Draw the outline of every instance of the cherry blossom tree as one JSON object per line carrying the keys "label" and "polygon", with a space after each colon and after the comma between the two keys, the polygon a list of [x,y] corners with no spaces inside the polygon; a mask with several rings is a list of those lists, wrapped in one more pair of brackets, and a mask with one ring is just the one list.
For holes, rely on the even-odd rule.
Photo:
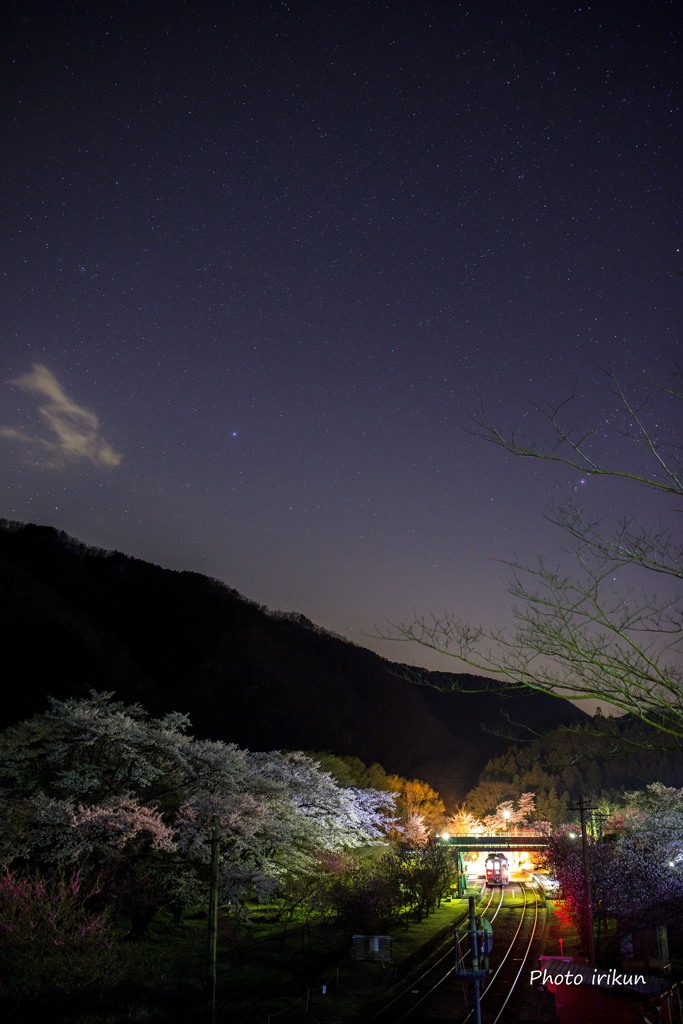
{"label": "cherry blossom tree", "polygon": [[391,832],[392,839],[400,846],[412,849],[424,848],[430,843],[430,833],[425,823],[423,816],[417,813],[413,813],[405,820],[397,820]]}
{"label": "cherry blossom tree", "polygon": [[624,919],[635,920],[645,905],[657,924],[678,920],[683,902],[683,789],[668,788],[656,782],[642,791],[626,794],[623,819],[615,843],[615,868],[621,884],[614,888],[610,896],[610,909]]}
{"label": "cherry blossom tree", "polygon": [[529,826],[530,821],[534,815],[536,806],[535,794],[531,792],[522,793],[517,801],[507,800],[498,804],[495,813],[485,817],[483,823],[486,831],[490,831],[496,833],[511,830],[519,831]]}
{"label": "cherry blossom tree", "polygon": [[[316,851],[350,848],[382,841],[390,824],[394,799],[390,793],[341,787],[311,759],[300,753],[253,753],[219,741],[198,741],[188,734],[188,718],[177,713],[153,720],[137,705],[127,709],[108,694],[92,694],[88,700],[51,701],[48,713],[12,727],[0,736],[0,858],[6,863],[33,867],[76,864],[110,882],[117,905],[131,906],[141,930],[158,905],[171,901],[174,907],[201,898],[206,889],[212,820],[217,816],[221,826],[220,890],[225,901],[241,901],[249,895],[266,897],[287,871],[311,867]],[[127,890],[123,862],[136,885]]]}
{"label": "cherry blossom tree", "polygon": [[396,799],[395,794],[384,791],[354,787],[340,787],[328,772],[322,771],[317,762],[300,752],[272,752],[249,754],[249,763],[255,770],[258,778],[279,786],[279,793],[287,796],[297,814],[303,839],[306,832],[309,844],[326,849],[352,848],[383,840],[386,836],[387,825],[394,811]]}
{"label": "cherry blossom tree", "polygon": [[456,808],[455,812],[448,816],[445,822],[444,830],[451,835],[458,836],[471,836],[482,835],[486,832],[483,822],[463,806]]}
{"label": "cherry blossom tree", "polygon": [[48,712],[9,727],[3,734],[0,746],[0,774],[3,790],[17,786],[27,796],[36,792],[69,800],[75,797],[84,803],[93,805],[114,795],[135,793],[142,798],[147,797],[159,803],[190,777],[187,757],[194,741],[186,735],[189,725],[188,717],[174,712],[159,719],[150,718],[140,705],[127,706],[113,700],[113,694],[93,692],[88,699],[49,700]]}
{"label": "cherry blossom tree", "polygon": [[24,827],[19,835],[12,835],[11,850],[5,850],[5,855],[28,861],[38,859],[57,864],[83,863],[87,859],[93,857],[100,861],[107,851],[125,851],[130,855],[143,849],[169,852],[175,849],[172,830],[163,820],[158,810],[141,805],[135,797],[122,797],[94,805],[76,804],[72,801],[53,799],[37,793],[32,802],[32,814],[24,819]]}
{"label": "cherry blossom tree", "polygon": [[7,999],[16,1008],[21,1008],[37,997],[72,996],[81,990],[103,990],[116,983],[121,974],[107,915],[88,908],[88,904],[98,893],[98,885],[84,886],[79,870],[58,874],[50,878],[41,876],[31,878],[8,870],[0,878],[0,960],[4,968],[0,973],[0,999]]}
{"label": "cherry blossom tree", "polygon": [[[605,838],[601,841],[589,836],[590,881],[593,899],[593,914],[599,931],[609,917],[617,918],[621,933],[645,925],[678,924],[683,897],[683,789],[672,789],[656,783],[639,792],[626,794],[621,811],[614,811],[605,828]],[[551,835],[546,856],[548,865],[557,878],[575,923],[581,931],[585,926],[584,901],[584,881],[578,825],[564,827]]]}

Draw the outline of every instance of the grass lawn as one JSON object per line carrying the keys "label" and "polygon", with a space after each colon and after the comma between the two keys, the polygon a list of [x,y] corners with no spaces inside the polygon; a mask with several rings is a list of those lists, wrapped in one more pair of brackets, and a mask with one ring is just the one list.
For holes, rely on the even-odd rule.
{"label": "grass lawn", "polygon": [[353,961],[351,953],[350,935],[343,935],[322,923],[303,930],[299,927],[291,927],[283,943],[281,931],[261,936],[260,941],[247,944],[242,954],[241,965],[236,962],[222,975],[219,988],[217,1021],[228,1021],[232,1024],[265,1024],[271,1017],[271,1024],[287,1024],[305,1017],[322,1024],[355,1024],[371,1011],[371,1007],[386,998],[393,985],[403,984],[410,974],[419,970],[420,954],[444,932],[448,934],[467,913],[467,899],[455,899],[445,903],[421,922],[410,921],[391,928],[389,932],[392,938],[392,963]]}
{"label": "grass lawn", "polygon": [[[439,940],[450,941],[453,927],[467,917],[468,901],[465,897],[446,902],[419,923],[407,918],[388,930],[392,938],[392,960],[388,963],[353,960],[351,934],[329,921],[292,921],[285,926],[277,918],[277,906],[253,906],[242,921],[220,916],[216,1024],[268,1024],[288,1024],[305,1019],[317,1024],[357,1024],[388,998],[393,986],[402,987],[419,974],[422,959]],[[29,1024],[106,1024],[163,1022],[167,1024],[205,1024],[207,923],[205,914],[188,915],[181,925],[173,924],[170,914],[157,914],[144,940],[120,943],[120,982],[107,993],[77,993],[68,1005],[33,1007]],[[6,1018],[23,1024],[26,1019],[19,1014]]]}

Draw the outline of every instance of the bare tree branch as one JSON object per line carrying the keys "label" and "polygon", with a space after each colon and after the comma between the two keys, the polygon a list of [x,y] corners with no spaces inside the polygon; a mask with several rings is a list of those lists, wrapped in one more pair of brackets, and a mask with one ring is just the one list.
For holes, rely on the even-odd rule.
{"label": "bare tree branch", "polygon": [[[648,526],[638,515],[626,514],[616,521],[590,516],[571,498],[546,514],[568,538],[560,564],[552,565],[540,558],[535,567],[509,561],[510,579],[507,589],[513,600],[513,625],[509,630],[491,631],[450,615],[425,617],[393,626],[388,636],[436,651],[496,679],[501,687],[525,685],[541,692],[575,700],[600,700],[683,742],[683,598],[679,581],[683,578],[682,547],[660,521]],[[546,445],[526,444],[482,419],[475,434],[515,455],[552,461],[592,475],[629,481],[659,496],[683,499],[683,450],[675,435],[683,389],[680,376],[675,386],[658,389],[665,402],[654,408],[651,393],[639,404],[632,401],[611,373],[611,388],[629,425],[618,433],[636,446],[633,467],[612,466],[592,449],[597,428],[579,429],[568,419],[574,395],[554,406],[537,407],[552,429],[552,440]],[[674,423],[662,427],[666,410],[674,415]],[[651,588],[655,580],[664,589],[661,594]]]}
{"label": "bare tree branch", "polygon": [[[589,475],[621,478],[678,496],[683,493],[683,453],[675,438],[668,440],[658,436],[646,423],[643,411],[655,399],[649,394],[639,407],[628,400],[615,375],[610,373],[608,377],[622,408],[628,415],[631,428],[629,433],[612,428],[614,434],[621,434],[645,449],[654,464],[651,473],[640,472],[632,469],[623,469],[607,464],[589,450],[589,444],[596,435],[597,426],[579,430],[576,426],[567,424],[562,418],[576,396],[573,394],[556,405],[532,403],[532,407],[552,426],[553,441],[547,445],[521,442],[514,433],[504,434],[483,415],[475,421],[478,428],[472,432],[486,441],[498,445],[514,455],[559,463]],[[659,395],[678,401],[683,400],[683,381],[680,376],[675,387],[657,389]]]}

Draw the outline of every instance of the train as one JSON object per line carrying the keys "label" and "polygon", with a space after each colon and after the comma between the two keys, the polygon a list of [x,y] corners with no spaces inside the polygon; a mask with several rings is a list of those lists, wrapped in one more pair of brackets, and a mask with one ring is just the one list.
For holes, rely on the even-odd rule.
{"label": "train", "polygon": [[490,887],[501,886],[507,885],[509,881],[509,868],[508,861],[504,854],[500,853],[490,853],[487,857],[485,863],[485,873],[486,885]]}

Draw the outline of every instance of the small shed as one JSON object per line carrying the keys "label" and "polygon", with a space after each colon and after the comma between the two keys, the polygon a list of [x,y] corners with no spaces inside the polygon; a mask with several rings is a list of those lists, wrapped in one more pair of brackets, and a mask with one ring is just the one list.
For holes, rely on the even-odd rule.
{"label": "small shed", "polygon": [[359,961],[375,961],[388,962],[392,960],[392,940],[391,936],[385,935],[352,935],[353,951],[353,959]]}

